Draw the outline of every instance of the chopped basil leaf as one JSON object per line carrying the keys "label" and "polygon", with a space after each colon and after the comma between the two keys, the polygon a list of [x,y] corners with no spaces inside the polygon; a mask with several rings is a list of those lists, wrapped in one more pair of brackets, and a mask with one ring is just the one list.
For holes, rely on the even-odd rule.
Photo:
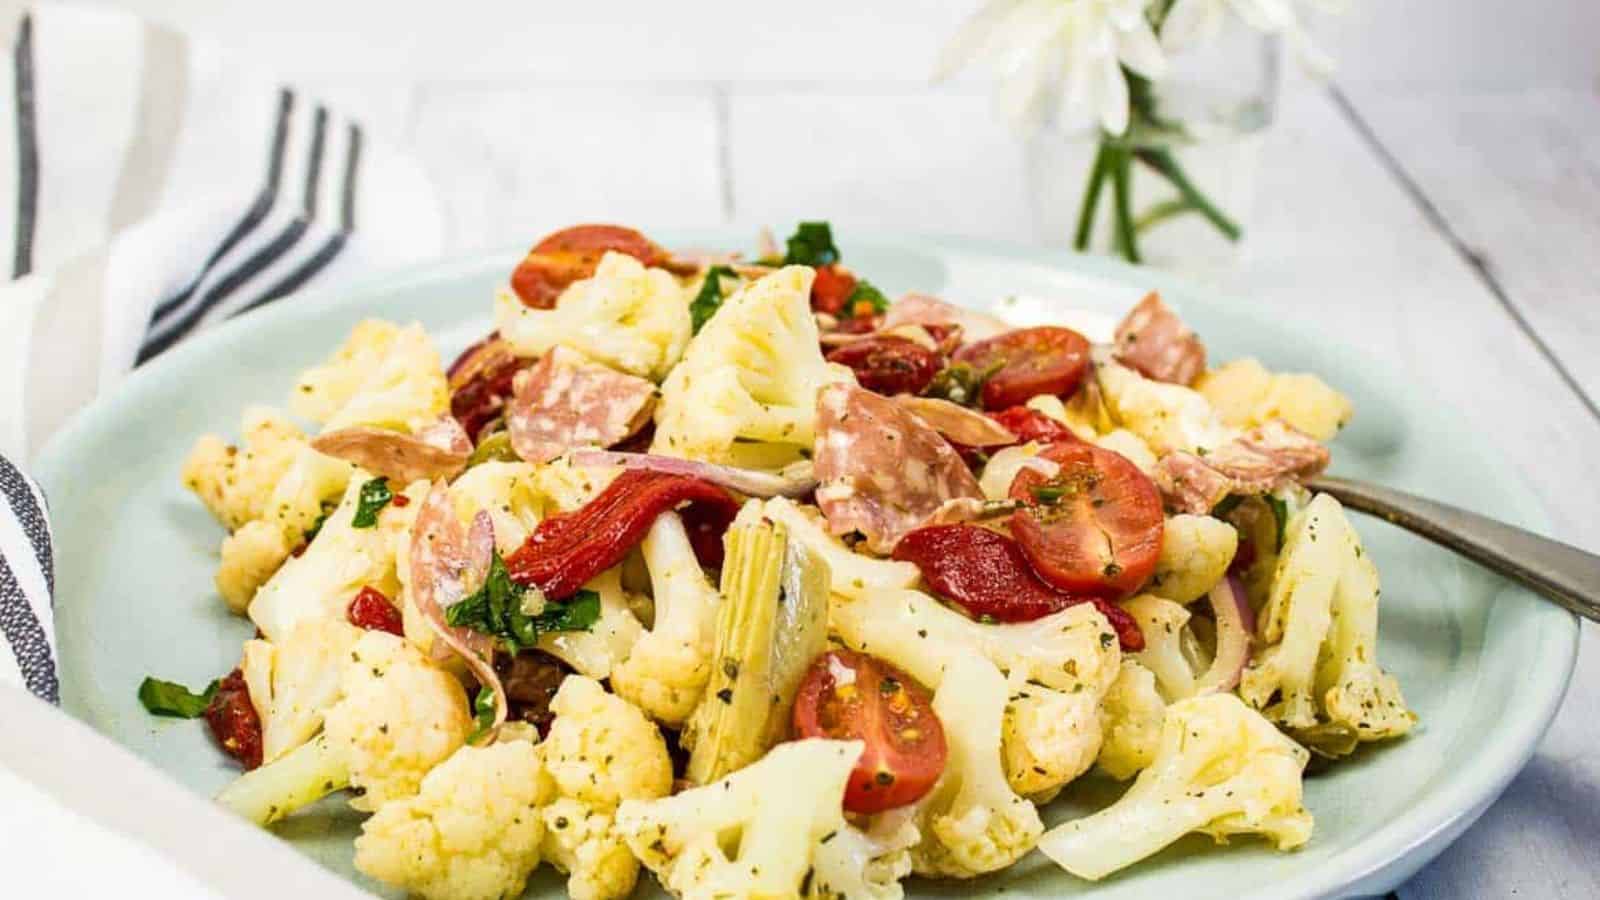
{"label": "chopped basil leaf", "polygon": [[317,519],[313,522],[312,526],[303,533],[305,543],[309,544],[320,532],[326,521],[336,508],[336,504],[325,502],[322,505],[322,510]]}
{"label": "chopped basil leaf", "polygon": [[[887,311],[889,304],[887,297],[878,289],[869,282],[864,280],[858,280],[854,289],[846,302],[844,308],[851,316],[858,317],[865,315],[878,315]],[[863,302],[870,305],[870,313],[865,312],[859,307]]]}
{"label": "chopped basil leaf", "polygon": [[786,253],[782,263],[787,265],[794,264],[815,267],[827,266],[839,261],[840,254],[833,241],[830,224],[825,221],[800,222],[795,232],[786,240]]}
{"label": "chopped basil leaf", "polygon": [[220,682],[214,679],[202,693],[196,694],[183,685],[146,676],[138,690],[138,698],[146,710],[153,715],[191,719],[202,715],[216,694]]}
{"label": "chopped basil leaf", "polygon": [[692,321],[692,331],[697,334],[718,309],[723,301],[721,282],[722,277],[730,277],[734,275],[733,270],[727,266],[717,265],[708,270],[700,289],[690,306]]}
{"label": "chopped basil leaf", "polygon": [[1289,516],[1286,501],[1272,494],[1264,494],[1263,498],[1272,511],[1276,524],[1276,543],[1278,551],[1281,551],[1285,540],[1285,534]]}
{"label": "chopped basil leaf", "polygon": [[541,633],[590,630],[598,619],[600,612],[599,594],[583,589],[563,603],[547,602],[543,610],[534,616],[523,611],[523,597],[527,589],[511,581],[502,557],[495,551],[484,584],[464,599],[446,608],[444,621],[452,627],[463,627],[499,638],[511,653],[535,647]]}
{"label": "chopped basil leaf", "polygon": [[352,521],[352,528],[370,528],[376,526],[379,512],[394,498],[388,484],[388,478],[380,476],[364,483],[360,489],[357,508]]}
{"label": "chopped basil leaf", "polygon": [[475,725],[474,731],[467,737],[467,743],[474,743],[489,730],[493,723],[495,714],[495,691],[489,686],[480,686],[473,703],[473,718]]}

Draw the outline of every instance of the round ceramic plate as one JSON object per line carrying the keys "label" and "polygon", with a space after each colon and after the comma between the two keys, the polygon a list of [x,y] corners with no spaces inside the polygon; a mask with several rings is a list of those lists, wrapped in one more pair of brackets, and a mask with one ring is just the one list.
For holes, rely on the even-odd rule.
{"label": "round ceramic plate", "polygon": [[[447,358],[487,328],[490,297],[518,257],[509,253],[407,272],[336,293],[311,292],[233,321],[161,357],[73,422],[45,451],[36,469],[51,499],[57,543],[56,612],[65,708],[166,771],[188,789],[211,794],[235,774],[198,723],[151,718],[135,700],[136,687],[147,673],[197,686],[234,667],[251,625],[228,614],[211,586],[221,529],[179,483],[178,468],[201,433],[235,434],[245,404],[282,405],[296,374],[329,354],[358,319],[373,316],[421,322],[438,337]],[[1280,854],[1249,838],[1219,848],[1193,837],[1101,884],[1078,881],[1034,853],[1010,870],[969,884],[908,883],[909,895],[1060,897],[1294,898],[1375,894],[1391,889],[1436,854],[1490,804],[1527,759],[1560,702],[1575,659],[1578,629],[1573,617],[1473,565],[1375,520],[1355,522],[1384,577],[1380,661],[1397,675],[1422,723],[1410,738],[1364,751],[1306,782],[1305,803],[1315,817],[1315,836],[1300,851]],[[1051,320],[1069,307],[1118,315],[1150,288],[1158,288],[1205,337],[1215,360],[1253,354],[1271,367],[1316,372],[1354,399],[1357,417],[1335,442],[1333,472],[1380,481],[1528,525],[1544,524],[1515,475],[1427,391],[1350,349],[1321,342],[1315,324],[1279,318],[1266,306],[1217,299],[1159,274],[1059,253],[936,239],[878,240],[842,233],[850,264],[891,294],[916,288],[1025,323]],[[335,798],[276,828],[306,855],[377,890],[350,865],[358,817]],[[1046,821],[1058,822],[1114,795],[1115,787],[1086,777],[1046,810]],[[746,247],[749,231],[662,234],[673,246]],[[530,883],[529,896],[561,896],[561,881],[546,867]]]}

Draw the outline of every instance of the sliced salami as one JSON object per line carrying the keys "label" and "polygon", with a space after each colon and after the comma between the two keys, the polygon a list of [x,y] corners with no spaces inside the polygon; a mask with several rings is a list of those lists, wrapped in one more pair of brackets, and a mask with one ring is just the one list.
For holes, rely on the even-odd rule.
{"label": "sliced salami", "polygon": [[815,497],[834,535],[862,534],[867,548],[882,555],[891,552],[901,537],[942,511],[950,500],[983,500],[978,483],[951,445],[934,429],[893,400],[852,385],[834,383],[819,390],[817,424],[813,460],[819,483]]}
{"label": "sliced salami", "polygon": [[608,447],[627,439],[648,423],[656,396],[656,387],[648,380],[614,371],[587,359],[575,351],[558,345],[531,368],[516,376],[507,422],[513,448],[522,459],[534,463],[545,463],[576,447]]}
{"label": "sliced salami", "polygon": [[1206,369],[1206,350],[1199,338],[1161,299],[1158,293],[1151,292],[1124,317],[1114,334],[1115,359],[1154,380],[1185,385],[1191,384]]}
{"label": "sliced salami", "polygon": [[340,429],[321,435],[312,440],[311,445],[316,451],[353,463],[370,472],[388,477],[403,484],[422,479],[450,479],[464,469],[472,451],[472,444],[465,431],[456,419],[448,415],[414,435],[370,426],[358,426]]}
{"label": "sliced salami", "polygon": [[494,532],[490,515],[480,509],[469,528],[463,526],[458,518],[446,483],[434,482],[412,526],[408,551],[409,592],[411,604],[437,638],[430,648],[430,655],[441,661],[453,653],[460,656],[482,684],[494,689],[496,709],[494,729],[506,720],[507,706],[493,663],[494,638],[466,628],[453,628],[445,622],[445,611],[481,586],[490,568],[494,546]]}
{"label": "sliced salami", "polygon": [[958,326],[961,330],[963,340],[972,341],[985,340],[1011,330],[1011,326],[996,317],[966,309],[926,294],[906,293],[890,305],[882,324],[883,329],[888,330],[907,325],[935,326],[939,325]]}
{"label": "sliced salami", "polygon": [[1290,482],[1318,474],[1329,464],[1330,454],[1327,448],[1309,436],[1281,422],[1274,420],[1250,430],[1237,438],[1210,451],[1203,457],[1182,451],[1171,453],[1162,458],[1155,473],[1155,479],[1169,506],[1183,512],[1206,514],[1230,494],[1252,495],[1269,492]]}

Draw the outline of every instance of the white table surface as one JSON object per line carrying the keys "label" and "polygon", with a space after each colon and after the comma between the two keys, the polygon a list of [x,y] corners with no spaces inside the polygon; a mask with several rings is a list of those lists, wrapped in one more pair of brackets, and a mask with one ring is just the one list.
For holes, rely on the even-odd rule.
{"label": "white table surface", "polygon": [[[437,31],[374,21],[374,5],[290,3],[240,10],[195,0],[121,2],[239,44],[252,61],[304,75],[330,99],[416,151],[440,187],[452,253],[529,242],[547,230],[581,219],[650,223],[783,222],[820,216],[848,224],[1035,241],[1021,150],[996,123],[981,85],[928,89],[917,62],[970,4],[934,4],[929,12],[897,2],[888,16],[825,0],[831,19],[790,23],[763,5],[711,4],[756,25],[735,35],[700,28],[664,35],[674,14],[637,2],[600,4],[639,23],[624,30],[543,9],[539,41],[447,19]],[[1358,57],[1335,86],[1297,85],[1286,95],[1265,149],[1246,259],[1216,282],[1240,296],[1284,306],[1318,322],[1327,336],[1388,357],[1461,413],[1509,456],[1549,511],[1555,537],[1598,551],[1600,404],[1600,117],[1592,37],[1570,42],[1551,35],[1600,32],[1597,6],[1539,0],[1521,17],[1481,16],[1421,55],[1460,74],[1441,74],[1388,27],[1355,43],[1392,70],[1382,78]],[[1478,862],[1439,897],[1600,897],[1600,864],[1575,867],[1600,835],[1600,639],[1586,626],[1576,680],[1553,730],[1505,798],[1446,855]],[[516,19],[523,5],[495,2],[478,16]],[[1404,6],[1445,17],[1461,5],[1419,0]],[[1506,36],[1526,52],[1477,59]],[[1549,866],[1499,865],[1533,848]],[[22,838],[21,828],[0,808],[0,838]],[[1378,9],[1371,17],[1394,26],[1397,13]],[[315,9],[322,18],[313,26],[295,17]]]}

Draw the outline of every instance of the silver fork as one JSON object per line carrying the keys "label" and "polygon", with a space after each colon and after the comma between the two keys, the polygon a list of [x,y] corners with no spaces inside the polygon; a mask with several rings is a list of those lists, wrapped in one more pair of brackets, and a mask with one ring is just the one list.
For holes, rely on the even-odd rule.
{"label": "silver fork", "polygon": [[1316,477],[1304,483],[1311,490],[1330,494],[1351,509],[1374,515],[1454,551],[1499,574],[1523,584],[1579,616],[1600,623],[1600,556],[1465,510],[1373,484],[1333,477]]}

